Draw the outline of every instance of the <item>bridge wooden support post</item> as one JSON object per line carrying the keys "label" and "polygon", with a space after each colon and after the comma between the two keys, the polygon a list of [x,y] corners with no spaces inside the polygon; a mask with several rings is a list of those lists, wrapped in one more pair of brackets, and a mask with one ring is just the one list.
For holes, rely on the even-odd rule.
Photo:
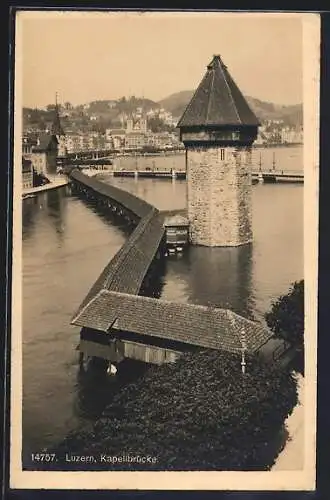
{"label": "bridge wooden support post", "polygon": [[79,366],[81,369],[84,365],[84,353],[80,351],[79,352]]}

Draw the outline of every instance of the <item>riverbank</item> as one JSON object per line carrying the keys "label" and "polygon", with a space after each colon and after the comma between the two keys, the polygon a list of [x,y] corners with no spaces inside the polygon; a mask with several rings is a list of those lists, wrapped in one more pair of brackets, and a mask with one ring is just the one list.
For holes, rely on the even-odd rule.
{"label": "riverbank", "polygon": [[283,449],[277,458],[272,469],[273,471],[296,470],[304,469],[304,452],[303,454],[304,447],[304,379],[301,375],[297,375],[297,381],[298,403],[293,410],[291,415],[286,419],[285,423],[286,429],[289,435],[286,443]]}
{"label": "riverbank", "polygon": [[22,197],[23,199],[33,197],[43,192],[59,188],[68,185],[70,181],[68,177],[62,175],[60,176],[56,176],[48,183],[40,186],[28,188],[29,189],[23,189],[22,193]]}

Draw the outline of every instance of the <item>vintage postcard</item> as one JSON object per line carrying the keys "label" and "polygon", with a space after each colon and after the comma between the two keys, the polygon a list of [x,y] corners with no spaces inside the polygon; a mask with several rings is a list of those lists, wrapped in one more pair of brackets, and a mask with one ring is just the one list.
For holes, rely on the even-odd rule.
{"label": "vintage postcard", "polygon": [[317,14],[290,13],[82,11],[15,11],[13,256],[11,358],[11,416],[10,487],[19,489],[262,490],[315,490],[316,431],[319,91],[320,20]]}

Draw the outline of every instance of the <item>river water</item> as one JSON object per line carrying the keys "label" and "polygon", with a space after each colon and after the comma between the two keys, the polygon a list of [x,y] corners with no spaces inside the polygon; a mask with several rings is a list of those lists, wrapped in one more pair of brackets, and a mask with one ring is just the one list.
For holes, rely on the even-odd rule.
{"label": "river water", "polygon": [[[26,456],[58,442],[70,431],[96,418],[115,390],[145,369],[138,364],[127,363],[115,387],[111,381],[106,382],[84,377],[79,373],[77,347],[80,329],[70,326],[70,318],[103,268],[124,242],[127,235],[126,229],[111,222],[81,200],[71,196],[68,188],[60,188],[23,201],[23,446]],[[252,245],[236,248],[216,248],[190,247],[183,256],[170,256],[166,262],[166,272],[162,279],[161,296],[165,299],[231,308],[241,314],[261,321],[273,300],[287,291],[292,281],[303,278],[303,185],[261,185],[253,186],[253,226],[254,240]],[[137,194],[162,210],[185,209],[185,181],[119,178],[109,177],[105,180]],[[276,149],[276,168],[287,170],[302,170],[302,148]],[[184,155],[175,157],[138,159],[138,162],[149,161],[154,168],[164,168],[163,161],[178,169],[184,160]],[[272,150],[265,150],[262,157],[273,161]],[[124,157],[122,165],[128,166],[137,160]]]}

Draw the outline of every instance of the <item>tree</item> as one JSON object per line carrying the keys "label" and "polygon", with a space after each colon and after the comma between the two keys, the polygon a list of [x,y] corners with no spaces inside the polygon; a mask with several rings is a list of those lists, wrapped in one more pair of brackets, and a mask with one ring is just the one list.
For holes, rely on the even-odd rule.
{"label": "tree", "polygon": [[[72,434],[54,450],[59,458],[67,453],[88,454],[96,457],[105,454],[113,456],[149,456],[158,458],[156,463],[139,464],[135,463],[107,464],[108,469],[159,470],[265,470],[270,468],[279,450],[276,440],[286,418],[297,402],[296,382],[290,373],[262,363],[256,356],[248,358],[246,375],[241,373],[240,356],[222,352],[207,350],[184,354],[176,363],[150,368],[142,378],[120,390],[98,421],[90,428]],[[95,469],[106,467],[95,463]]]}
{"label": "tree", "polygon": [[304,347],[304,280],[294,282],[290,288],[288,293],[279,297],[272,305],[270,311],[266,313],[265,317],[268,327],[274,332],[275,336],[282,338],[290,343],[297,351],[297,360],[296,367],[299,371],[303,371]]}
{"label": "tree", "polygon": [[163,121],[157,116],[151,118],[149,118],[148,123],[148,125],[149,127],[153,133],[156,133],[164,131],[165,127],[165,125]]}

